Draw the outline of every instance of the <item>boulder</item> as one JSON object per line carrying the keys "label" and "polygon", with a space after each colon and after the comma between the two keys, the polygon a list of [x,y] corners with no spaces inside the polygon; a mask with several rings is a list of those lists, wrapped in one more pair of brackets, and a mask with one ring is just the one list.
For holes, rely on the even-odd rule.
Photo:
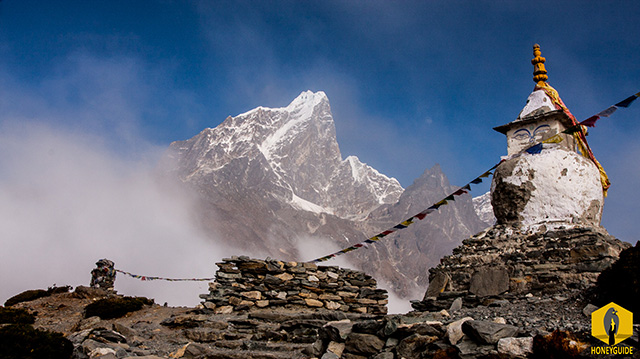
{"label": "boulder", "polygon": [[451,323],[447,326],[446,335],[448,338],[450,343],[453,345],[457,344],[461,340],[464,335],[461,327],[464,322],[474,319],[470,317],[466,317],[459,320],[455,321]]}
{"label": "boulder", "polygon": [[500,339],[508,337],[513,337],[517,335],[520,330],[516,327],[511,325],[495,323],[486,321],[471,320],[462,323],[462,331],[471,338],[482,344],[491,344],[495,345]]}
{"label": "boulder", "polygon": [[424,297],[426,298],[431,297],[438,297],[438,295],[444,291],[451,278],[449,274],[445,272],[438,272],[430,278],[428,287]]}
{"label": "boulder", "polygon": [[461,297],[459,297],[454,300],[449,308],[448,312],[453,313],[454,313],[459,310],[462,309],[462,304],[463,302]]}
{"label": "boulder", "polygon": [[353,326],[353,330],[354,332],[370,334],[377,334],[382,331],[385,326],[386,322],[379,320],[366,320],[355,323]]}
{"label": "boulder", "polygon": [[376,336],[371,334],[355,333],[350,333],[345,343],[345,351],[356,354],[360,354],[369,356],[378,353],[384,346],[385,342]]}
{"label": "boulder", "polygon": [[509,337],[500,339],[497,344],[497,349],[500,354],[504,354],[514,356],[519,356],[524,357],[533,352],[533,337],[527,337],[517,338]]}
{"label": "boulder", "polygon": [[413,334],[400,341],[397,347],[396,346],[396,351],[399,357],[410,358],[416,358],[420,357],[420,354],[426,351],[428,345],[434,342],[438,339],[436,336],[430,336],[417,334]]}
{"label": "boulder", "polygon": [[499,295],[509,290],[509,275],[506,269],[501,267],[494,268],[490,267],[485,267],[478,270],[471,276],[469,291],[474,294],[480,297]]}
{"label": "boulder", "polygon": [[339,321],[332,321],[325,324],[323,328],[329,329],[333,328],[333,329],[337,330],[338,337],[344,340],[351,334],[353,326],[353,322],[348,319],[344,319]]}
{"label": "boulder", "polygon": [[336,355],[339,357],[341,356],[345,348],[345,343],[341,343],[333,341],[332,341],[328,343],[327,350],[328,354],[330,352]]}

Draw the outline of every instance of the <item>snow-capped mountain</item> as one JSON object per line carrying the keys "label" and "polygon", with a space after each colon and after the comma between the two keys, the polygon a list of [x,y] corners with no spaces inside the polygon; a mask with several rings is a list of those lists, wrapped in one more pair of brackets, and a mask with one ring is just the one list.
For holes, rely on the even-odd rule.
{"label": "snow-capped mountain", "polygon": [[241,157],[261,166],[261,177],[270,182],[271,194],[276,198],[298,209],[319,213],[323,212],[347,219],[362,219],[380,205],[397,201],[403,189],[396,179],[385,176],[353,156],[342,159],[336,139],[335,128],[328,99],[324,93],[307,91],[302,93],[286,107],[273,109],[260,107],[234,117],[229,117],[216,128],[208,128],[190,140],[175,143],[171,146],[180,162],[181,178],[186,181],[198,181],[205,177],[223,180],[233,179],[238,170],[234,162]]}
{"label": "snow-capped mountain", "polygon": [[[268,256],[286,260],[310,260],[360,242],[433,204],[452,189],[438,165],[427,172],[405,191],[398,182],[363,163],[355,155],[342,158],[337,141],[329,101],[324,93],[307,91],[302,93],[286,107],[276,108],[260,107],[225,120],[215,128],[207,128],[191,139],[172,143],[165,157],[164,165],[169,174],[196,191],[200,200],[199,219],[212,238],[238,249],[238,253],[262,257]],[[355,251],[344,256],[353,265],[375,276],[403,297],[424,289],[428,276],[428,268],[434,265],[464,238],[485,227],[473,211],[471,199],[464,196],[428,220],[424,220],[366,249]]]}

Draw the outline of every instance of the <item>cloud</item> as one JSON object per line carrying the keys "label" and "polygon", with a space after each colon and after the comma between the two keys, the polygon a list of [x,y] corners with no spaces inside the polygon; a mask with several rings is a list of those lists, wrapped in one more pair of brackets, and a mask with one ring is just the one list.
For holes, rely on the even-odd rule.
{"label": "cloud", "polygon": [[[0,150],[7,155],[0,160],[0,235],[3,244],[0,253],[0,300],[27,289],[48,287],[53,284],[88,285],[91,270],[98,259],[109,258],[115,262],[117,268],[138,274],[165,277],[212,277],[215,272],[214,262],[223,256],[225,249],[212,243],[198,228],[194,222],[193,207],[189,195],[157,179],[153,174],[153,164],[140,161],[123,160],[103,146],[100,138],[61,131],[39,123],[30,123],[26,125],[4,124],[0,132]],[[206,283],[143,282],[119,274],[115,288],[125,295],[146,295],[176,305],[193,305],[199,302],[198,295],[208,291]]]}
{"label": "cloud", "polygon": [[[1,301],[24,290],[57,285],[88,285],[91,270],[98,259],[106,257],[115,261],[116,267],[137,274],[165,277],[212,277],[215,273],[215,261],[226,255],[226,249],[213,243],[209,234],[202,233],[193,221],[193,201],[189,194],[159,180],[154,174],[154,166],[167,145],[153,145],[159,133],[153,130],[153,122],[168,120],[177,122],[193,113],[186,110],[195,99],[186,92],[167,90],[162,86],[172,75],[163,65],[143,63],[139,58],[123,56],[97,57],[79,50],[57,60],[43,78],[30,78],[10,71],[11,66],[1,66],[0,105],[3,109],[0,117],[0,191],[0,297]],[[199,302],[198,294],[208,292],[207,283],[143,282],[119,274],[115,288],[125,295],[144,295],[176,305],[193,305]]]}

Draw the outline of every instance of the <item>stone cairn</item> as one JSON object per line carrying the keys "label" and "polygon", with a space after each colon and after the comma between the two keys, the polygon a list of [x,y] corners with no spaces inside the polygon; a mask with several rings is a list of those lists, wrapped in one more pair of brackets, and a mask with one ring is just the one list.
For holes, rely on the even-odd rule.
{"label": "stone cairn", "polygon": [[113,291],[116,273],[114,268],[114,264],[111,260],[105,259],[101,259],[96,262],[96,267],[91,272],[91,279],[90,286],[93,288],[98,288]]}
{"label": "stone cairn", "polygon": [[210,293],[199,296],[206,301],[202,304],[216,313],[222,314],[259,308],[318,309],[323,308],[336,311],[382,315],[387,314],[387,290],[377,288],[376,280],[363,272],[331,266],[318,266],[312,263],[286,262],[269,259],[264,260],[254,259],[244,256],[233,256],[215,264],[220,268],[216,274],[216,281],[209,284]]}

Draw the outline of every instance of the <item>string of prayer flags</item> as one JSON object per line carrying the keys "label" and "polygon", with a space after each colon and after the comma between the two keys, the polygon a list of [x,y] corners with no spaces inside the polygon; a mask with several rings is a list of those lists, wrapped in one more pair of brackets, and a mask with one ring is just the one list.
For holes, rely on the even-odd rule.
{"label": "string of prayer flags", "polygon": [[[595,163],[600,172],[603,189],[605,194],[610,185],[608,178],[602,167],[595,158],[586,141],[585,134],[582,126],[594,127],[597,120],[602,117],[607,117],[614,113],[619,107],[628,107],[636,98],[640,97],[640,92],[635,94],[589,118],[579,123],[564,104],[555,90],[545,82],[543,85],[536,85],[547,93],[559,109],[561,109],[572,119],[573,125],[561,133],[572,134],[576,141],[583,156],[588,157]],[[399,230],[406,228],[413,223],[415,218],[422,221],[427,215],[436,211],[442,206],[446,205],[450,201],[455,201],[455,197],[467,193],[471,190],[471,184],[477,184],[481,183],[483,178],[490,176],[492,172],[502,161],[490,169],[443,199],[417,214],[391,228],[384,231],[362,242],[328,255],[309,261],[313,263],[323,262],[335,257],[352,251],[378,241],[386,236]],[[523,151],[533,155],[541,153],[544,144],[559,143],[563,141],[561,134],[557,134],[549,138],[533,145]]]}
{"label": "string of prayer flags", "polygon": [[611,106],[597,114],[588,118],[580,123],[581,125],[591,127],[595,127],[596,121],[603,117],[608,117],[614,113],[620,106],[626,108],[630,106],[632,102],[636,100],[640,96],[640,92],[639,92]]}
{"label": "string of prayer flags", "polygon": [[369,238],[364,241],[325,256],[309,261],[312,263],[324,262],[337,256],[350,252],[359,248],[365,247],[369,244],[375,243],[386,236],[399,230],[406,228],[412,224],[413,224],[415,219],[422,220],[429,214],[435,212],[440,207],[445,205],[450,201],[455,201],[455,197],[468,193],[471,189],[471,184],[478,184],[482,182],[482,178],[488,178],[492,173],[492,171],[500,164],[498,163],[490,169],[468,183],[464,186],[458,189],[443,199],[417,214],[386,230],[374,236]]}
{"label": "string of prayer flags", "polygon": [[212,281],[216,279],[214,278],[178,278],[180,279],[172,278],[168,278],[153,276],[147,276],[139,275],[124,271],[123,270],[115,269],[115,271],[124,274],[133,278],[139,279],[143,281],[163,280],[166,281]]}

